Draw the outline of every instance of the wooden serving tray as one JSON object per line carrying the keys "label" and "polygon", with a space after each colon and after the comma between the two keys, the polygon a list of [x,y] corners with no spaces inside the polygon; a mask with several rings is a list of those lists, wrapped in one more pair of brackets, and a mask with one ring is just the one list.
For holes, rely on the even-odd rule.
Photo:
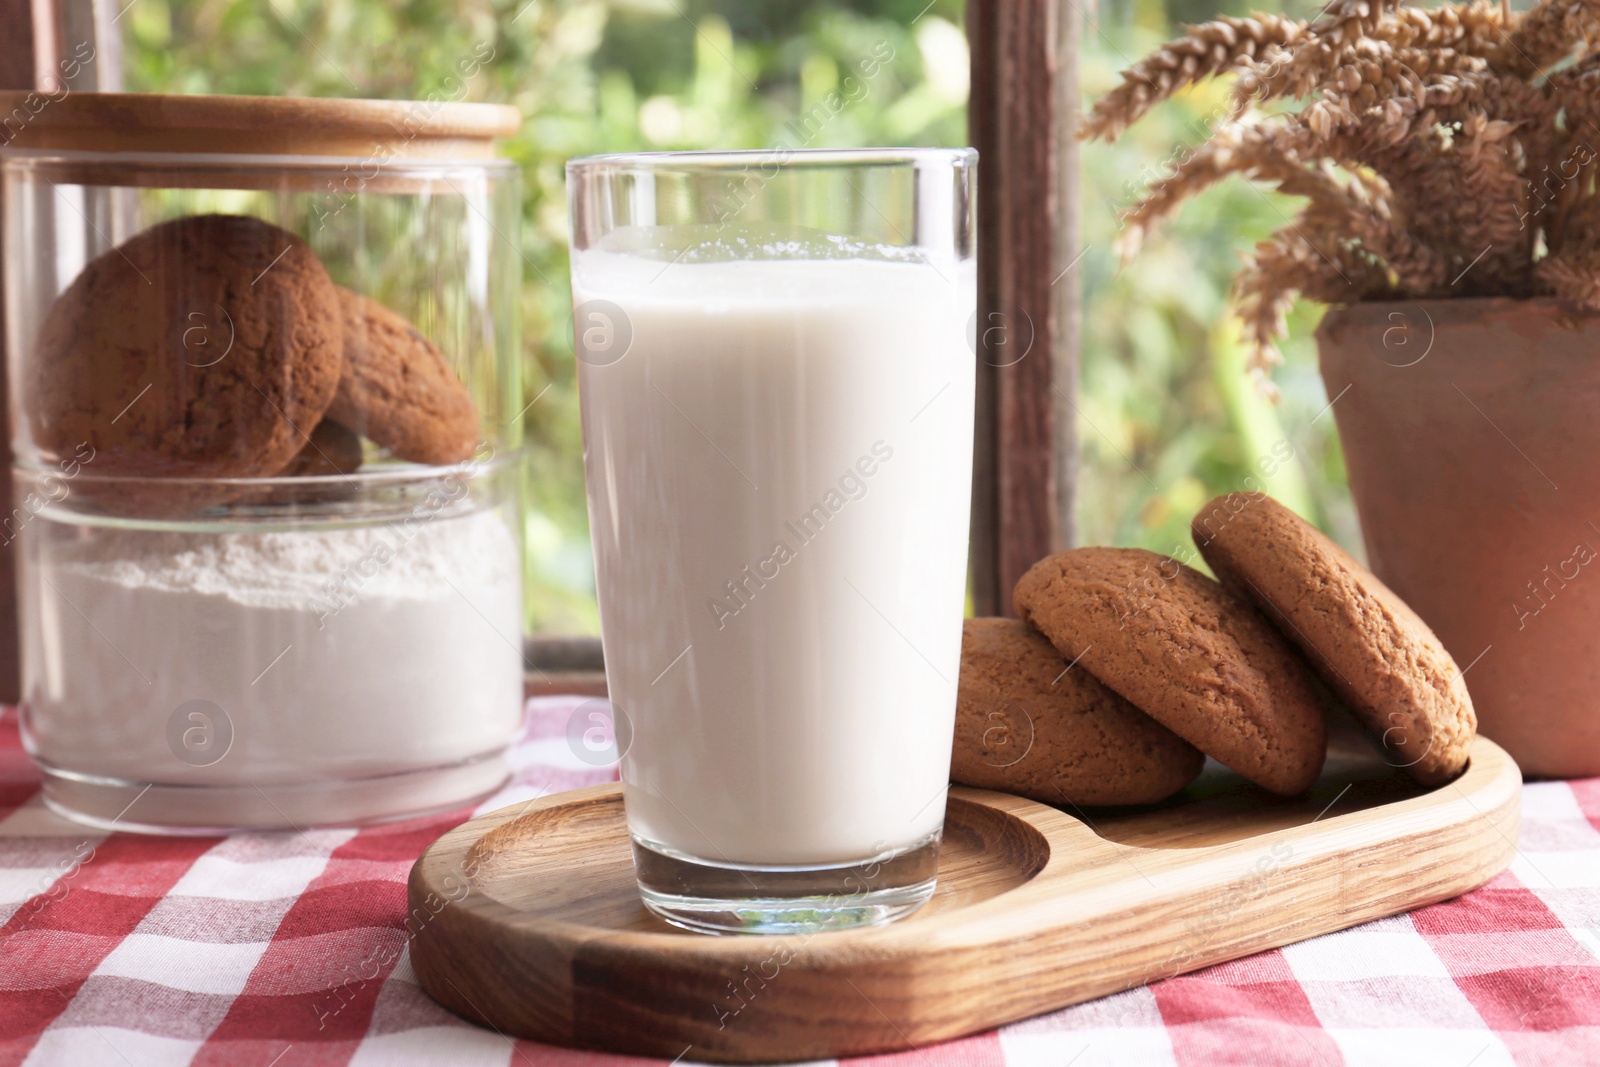
{"label": "wooden serving tray", "polygon": [[481,816],[445,834],[422,855],[410,874],[412,961],[424,989],[447,1008],[508,1035],[611,1051],[704,1061],[796,1061],[909,1048],[966,1034],[1455,896],[1488,880],[1511,862],[1519,827],[1520,771],[1501,748],[1479,737],[1464,776],[1428,792],[1382,762],[1360,738],[1340,737],[1314,790],[1303,798],[1277,799],[1213,765],[1176,800],[1150,809],[1066,813],[1022,798],[958,787],[951,789],[937,893],[920,911],[891,926],[803,936],[714,937],[678,931],[645,912],[636,893],[620,789],[614,784],[570,792]]}

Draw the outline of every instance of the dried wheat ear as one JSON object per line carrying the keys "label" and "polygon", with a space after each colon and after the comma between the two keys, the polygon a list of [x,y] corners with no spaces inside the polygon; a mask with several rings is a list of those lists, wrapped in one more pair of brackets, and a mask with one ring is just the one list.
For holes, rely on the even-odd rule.
{"label": "dried wheat ear", "polygon": [[1287,313],[1298,296],[1332,304],[1384,299],[1555,295],[1588,312],[1600,309],[1600,137],[1600,1],[1542,0],[1524,14],[1481,0],[1421,10],[1389,0],[1336,0],[1313,22],[1268,15],[1220,19],[1193,27],[1123,73],[1120,84],[1096,103],[1085,118],[1080,136],[1113,140],[1153,107],[1205,79],[1229,75],[1235,80],[1228,104],[1211,117],[1208,141],[1176,153],[1141,201],[1125,212],[1118,250],[1131,258],[1154,230],[1200,190],[1234,174],[1307,200],[1298,217],[1254,249],[1235,281],[1235,298],[1252,351],[1250,368],[1263,374],[1278,362]]}

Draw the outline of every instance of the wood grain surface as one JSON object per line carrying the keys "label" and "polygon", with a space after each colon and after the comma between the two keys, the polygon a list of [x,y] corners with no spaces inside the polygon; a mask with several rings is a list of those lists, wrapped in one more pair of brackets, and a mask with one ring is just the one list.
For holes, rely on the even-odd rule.
{"label": "wood grain surface", "polygon": [[[34,51],[35,33],[31,0],[0,0],[0,55],[0,90],[31,90],[37,82]],[[14,703],[21,699],[20,658],[15,536],[0,538],[0,701]],[[8,517],[14,505],[8,375],[0,375],[0,500],[5,504],[0,510]],[[4,308],[0,305],[0,337],[6,336]],[[0,292],[3,292],[5,267],[0,262]],[[3,119],[0,119],[0,139],[3,139]]]}
{"label": "wood grain surface", "polygon": [[489,813],[445,834],[418,859],[409,879],[411,958],[424,989],[449,1009],[505,1033],[555,1043],[660,1057],[723,1062],[793,1061],[902,1049],[948,1039],[1452,897],[1485,882],[1510,862],[1519,826],[1520,772],[1500,748],[1480,737],[1465,775],[1444,787],[1424,792],[1353,734],[1339,734],[1319,784],[1302,798],[1276,798],[1213,765],[1173,802],[1147,809],[1064,812],[1018,797],[957,787],[951,790],[937,893],[920,911],[891,926],[806,936],[712,937],[678,931],[647,914],[637,896],[619,786],[592,787]]}
{"label": "wood grain surface", "polygon": [[[972,69],[968,127],[980,156],[978,174],[979,292],[974,337],[978,371],[970,566],[975,611],[979,616],[1013,614],[1010,594],[1018,578],[1037,560],[1066,546],[1062,516],[1070,511],[1074,458],[1055,456],[1054,408],[1076,391],[1076,339],[1061,336],[1056,304],[1058,219],[1078,205],[1058,202],[1059,138],[1069,131],[1058,120],[1058,78],[1076,79],[1075,56],[1058,54],[1058,5],[1052,0],[970,0],[966,11]],[[1058,485],[1065,487],[1068,499],[1059,499]]]}
{"label": "wood grain surface", "polygon": [[51,100],[20,92],[0,92],[0,115],[9,118],[4,140],[7,148],[116,152],[287,155],[393,159],[487,159],[493,157],[493,139],[514,134],[521,123],[519,111],[509,106],[474,103],[119,93],[74,93]]}

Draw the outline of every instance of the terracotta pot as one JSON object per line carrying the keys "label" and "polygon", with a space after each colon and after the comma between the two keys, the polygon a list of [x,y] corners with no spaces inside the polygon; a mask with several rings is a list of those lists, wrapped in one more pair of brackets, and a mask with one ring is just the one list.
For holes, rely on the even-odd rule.
{"label": "terracotta pot", "polygon": [[1483,732],[1507,749],[1530,776],[1574,777],[1600,774],[1600,319],[1573,328],[1559,323],[1560,306],[1549,300],[1465,299],[1362,304],[1329,311],[1318,333],[1322,374],[1333,404],[1371,569],[1430,624],[1464,671]]}

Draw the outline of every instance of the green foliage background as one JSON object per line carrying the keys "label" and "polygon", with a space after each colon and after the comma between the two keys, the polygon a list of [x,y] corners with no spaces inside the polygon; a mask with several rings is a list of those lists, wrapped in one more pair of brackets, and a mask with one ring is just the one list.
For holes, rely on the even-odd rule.
{"label": "green foliage background", "polygon": [[[441,90],[460,58],[487,42],[495,54],[468,86],[468,99],[512,103],[528,121],[504,149],[523,169],[523,315],[530,460],[527,551],[528,623],[537,630],[596,630],[569,319],[563,165],[569,157],[597,152],[702,147],[764,147],[783,137],[783,126],[835,90],[844,71],[885,41],[895,54],[860,99],[823,126],[813,145],[964,144],[968,65],[959,0],[321,0],[135,0],[123,17],[130,91],[419,98]],[[1078,518],[1084,542],[1140,545],[1170,552],[1187,543],[1187,519],[1210,494],[1243,487],[1265,487],[1352,545],[1354,530],[1337,443],[1308,337],[1318,311],[1298,310],[1277,406],[1262,401],[1246,378],[1224,298],[1239,252],[1284,222],[1294,203],[1236,183],[1207,193],[1130,267],[1121,268],[1111,250],[1117,211],[1184,146],[1201,139],[1223,93],[1216,87],[1187,95],[1149,117],[1117,146],[1084,146],[1084,255],[1077,268],[1086,300],[1081,430],[1084,460]],[[1173,21],[1203,19],[1213,12],[1202,0],[1125,0],[1086,13],[1082,84],[1089,99],[1113,84],[1118,70],[1171,34]]]}
{"label": "green foliage background", "polygon": [[[1228,311],[1228,290],[1243,253],[1291,219],[1302,202],[1235,180],[1202,193],[1130,264],[1123,266],[1110,248],[1118,230],[1117,214],[1204,138],[1225,110],[1227,84],[1212,83],[1186,93],[1149,114],[1114,145],[1085,144],[1082,155],[1084,329],[1079,431],[1083,454],[1078,511],[1080,535],[1084,543],[1133,544],[1180,556],[1190,545],[1187,522],[1200,505],[1217,493],[1246,488],[1268,491],[1362,554],[1333,417],[1316,365],[1313,335],[1322,307],[1303,303],[1293,312],[1284,365],[1273,375],[1282,400],[1269,403],[1244,374],[1236,321]],[[1082,94],[1090,101],[1115,85],[1121,70],[1179,32],[1176,23],[1265,9],[1303,17],[1316,15],[1316,6],[1301,2],[1256,4],[1131,0],[1088,15],[1082,57]]]}

